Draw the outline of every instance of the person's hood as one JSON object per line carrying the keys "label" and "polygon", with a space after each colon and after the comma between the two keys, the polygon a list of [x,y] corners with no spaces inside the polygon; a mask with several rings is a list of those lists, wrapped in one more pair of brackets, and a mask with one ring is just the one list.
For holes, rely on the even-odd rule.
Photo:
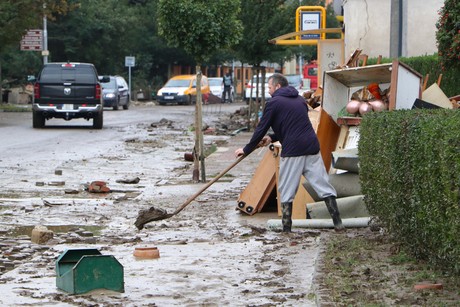
{"label": "person's hood", "polygon": [[299,93],[294,87],[290,86],[285,86],[287,87],[282,87],[275,91],[273,95],[273,97],[279,96],[290,97],[296,97],[300,94]]}

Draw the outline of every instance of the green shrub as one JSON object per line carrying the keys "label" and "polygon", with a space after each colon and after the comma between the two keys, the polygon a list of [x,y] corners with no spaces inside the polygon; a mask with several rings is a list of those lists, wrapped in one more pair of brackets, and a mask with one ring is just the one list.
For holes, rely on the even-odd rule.
{"label": "green shrub", "polygon": [[363,117],[360,127],[359,155],[360,159],[360,178],[362,189],[369,212],[378,218],[393,237],[402,243],[409,253],[419,259],[425,260],[443,270],[460,273],[460,112],[456,110],[437,109],[435,110],[397,110],[389,112],[370,113]]}

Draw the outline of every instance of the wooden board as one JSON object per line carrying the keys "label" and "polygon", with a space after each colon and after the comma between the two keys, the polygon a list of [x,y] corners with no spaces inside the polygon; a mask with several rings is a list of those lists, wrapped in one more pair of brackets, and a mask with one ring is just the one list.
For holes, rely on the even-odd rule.
{"label": "wooden board", "polygon": [[255,172],[254,175],[249,183],[240,195],[238,202],[237,208],[247,214],[252,215],[261,210],[274,188],[276,188],[276,174],[278,166],[279,157],[274,155],[273,151],[267,150]]}
{"label": "wooden board", "polygon": [[322,109],[318,128],[316,132],[320,145],[321,155],[327,171],[329,171],[331,164],[331,153],[335,150],[339,136],[340,132],[340,128],[328,113]]}
{"label": "wooden board", "polygon": [[[311,203],[315,201],[313,199],[310,195],[305,188],[304,188],[302,183],[306,180],[305,179],[302,175],[300,180],[298,190],[295,197],[293,201],[293,205],[292,218],[295,219],[306,219],[306,207],[307,203]],[[278,200],[278,216],[282,217],[282,213],[281,204]],[[277,181],[278,183],[278,178]]]}

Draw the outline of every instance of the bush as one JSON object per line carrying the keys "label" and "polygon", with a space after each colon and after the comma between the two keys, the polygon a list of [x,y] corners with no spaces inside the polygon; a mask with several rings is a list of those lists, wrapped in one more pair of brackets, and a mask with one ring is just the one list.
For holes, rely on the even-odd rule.
{"label": "bush", "polygon": [[460,274],[460,136],[459,132],[460,112],[455,110],[437,109],[435,110],[397,110],[389,112],[370,113],[363,117],[360,127],[359,155],[360,159],[360,178],[362,189],[369,212],[378,218],[393,237],[399,241],[415,258],[425,260],[443,270]]}
{"label": "bush", "polygon": [[439,11],[439,18],[436,24],[437,29],[436,36],[440,59],[441,67],[455,67],[460,68],[460,4],[458,0],[445,0],[443,7]]}

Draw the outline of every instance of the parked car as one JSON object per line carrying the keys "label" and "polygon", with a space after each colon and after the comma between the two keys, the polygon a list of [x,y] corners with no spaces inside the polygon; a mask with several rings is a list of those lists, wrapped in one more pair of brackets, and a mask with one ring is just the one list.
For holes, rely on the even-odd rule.
{"label": "parked car", "polygon": [[[252,99],[256,99],[256,95],[257,75],[253,76],[252,80],[247,83],[246,86],[244,94],[244,99],[248,102],[251,96],[251,87],[252,89]],[[265,91],[265,99],[268,100],[272,97],[269,93],[268,86],[268,78],[274,74],[272,73],[266,73],[265,76],[264,93]],[[259,74],[259,89],[258,94],[260,100],[262,96],[262,76],[263,75]]]}
{"label": "parked car", "polygon": [[[309,80],[310,84],[309,83],[309,88],[313,90],[316,90],[318,86],[318,76],[317,78],[318,71],[318,67],[316,63],[312,63],[304,66],[303,71],[303,78],[307,80]],[[308,84],[303,84],[307,87],[308,87]]]}
{"label": "parked car", "polygon": [[305,92],[310,90],[311,89],[307,86],[305,86],[304,81],[301,75],[295,74],[284,75],[287,78],[289,85],[297,89],[300,95],[302,96]]}
{"label": "parked car", "polygon": [[295,88],[300,92],[303,87],[303,83],[301,75],[295,74],[288,74],[290,75],[285,75],[285,76],[288,81],[289,85]]}
{"label": "parked car", "polygon": [[[196,75],[179,75],[171,78],[157,93],[157,100],[160,105],[165,105],[169,103],[176,103],[181,105],[185,104],[189,105],[196,102]],[[208,80],[206,76],[202,75],[201,84],[201,90],[202,96],[204,103],[208,99],[210,91]]]}
{"label": "parked car", "polygon": [[[213,77],[208,79],[210,90],[210,92],[215,96],[222,100],[223,96],[223,90],[224,92],[223,78],[221,77]],[[231,100],[235,102],[235,97],[234,88],[232,85],[231,90]]]}
{"label": "parked car", "polygon": [[101,83],[102,87],[102,98],[104,107],[111,107],[115,110],[118,110],[120,105],[126,110],[129,108],[130,102],[129,88],[127,83],[123,77],[119,76],[110,76],[110,81],[105,83]]}
{"label": "parked car", "polygon": [[[45,126],[46,120],[53,118],[60,118],[66,120],[70,120],[76,118],[83,118],[87,120],[93,119],[93,128],[98,129],[102,129],[103,125],[103,107],[101,95],[101,86],[95,65],[87,63],[56,63],[48,63],[43,66],[34,84],[34,95],[32,108],[33,124],[33,128],[41,128]],[[101,78],[101,82],[108,82],[110,78],[106,77]]]}

